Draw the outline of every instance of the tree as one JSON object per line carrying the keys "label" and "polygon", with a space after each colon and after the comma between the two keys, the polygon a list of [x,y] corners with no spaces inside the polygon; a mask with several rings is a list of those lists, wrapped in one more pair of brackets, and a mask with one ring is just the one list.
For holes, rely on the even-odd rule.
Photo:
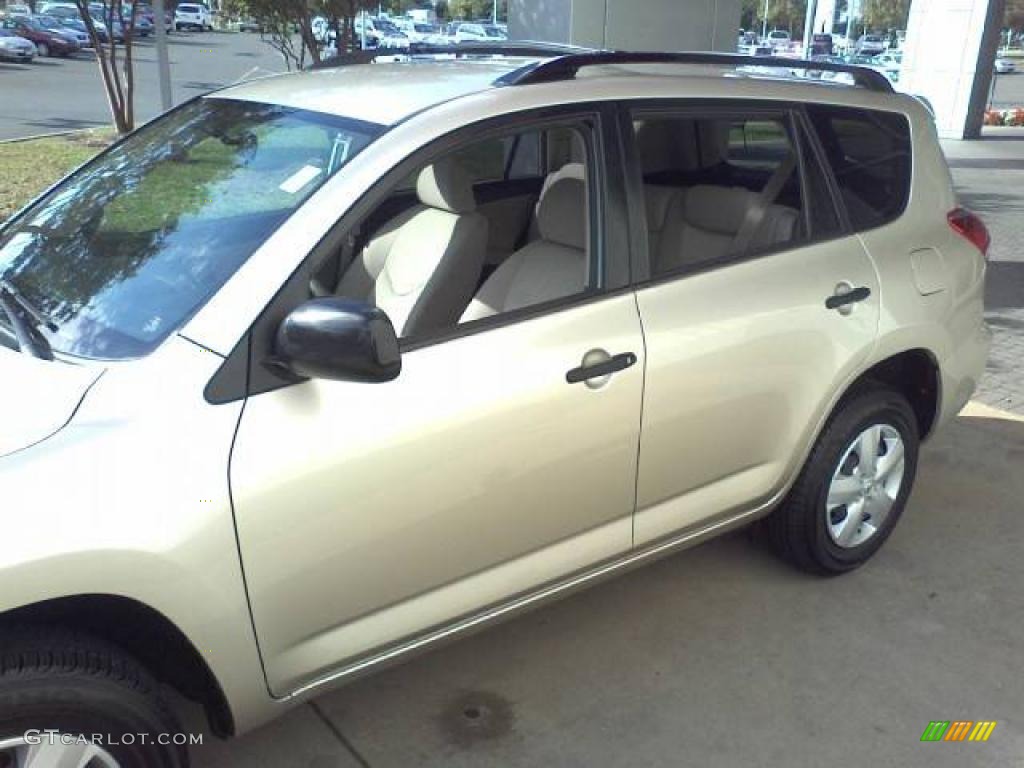
{"label": "tree", "polygon": [[[767,7],[767,30],[778,29],[786,29],[795,37],[803,28],[807,6],[806,0],[768,0]],[[744,29],[758,31],[765,25],[765,0],[742,0],[741,9],[741,24]]]}
{"label": "tree", "polygon": [[[96,53],[96,58],[115,128],[120,135],[134,130],[134,95],[133,44],[137,4],[132,4],[128,19],[124,15],[123,0],[109,0],[104,7],[103,22],[106,27],[107,43],[101,40],[89,7],[89,0],[74,0]],[[119,65],[118,54],[119,45],[115,38],[115,30],[118,26],[123,32],[123,58]]]}
{"label": "tree", "polygon": [[881,31],[893,30],[906,28],[911,0],[865,0],[862,17],[865,29]]}
{"label": "tree", "polygon": [[1007,0],[1006,3],[1004,21],[1004,27],[1019,31],[1024,30],[1024,0]]}

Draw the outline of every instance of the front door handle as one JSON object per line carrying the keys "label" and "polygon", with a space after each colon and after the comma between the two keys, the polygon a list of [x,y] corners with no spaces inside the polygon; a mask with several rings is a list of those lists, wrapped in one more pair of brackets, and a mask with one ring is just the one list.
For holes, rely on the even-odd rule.
{"label": "front door handle", "polygon": [[866,300],[870,296],[871,292],[868,287],[862,286],[854,288],[848,284],[844,283],[837,286],[834,294],[826,298],[824,306],[828,309],[837,309],[842,314],[849,314],[852,310],[852,304]]}
{"label": "front door handle", "polygon": [[634,365],[637,361],[636,354],[627,351],[610,357],[605,357],[599,361],[591,363],[587,359],[592,353],[585,356],[583,365],[569,370],[566,374],[566,381],[571,384],[582,382],[606,376]]}

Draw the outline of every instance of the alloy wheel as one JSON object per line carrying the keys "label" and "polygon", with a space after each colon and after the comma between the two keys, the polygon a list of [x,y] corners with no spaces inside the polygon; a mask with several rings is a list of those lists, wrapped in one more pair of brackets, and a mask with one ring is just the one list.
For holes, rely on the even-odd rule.
{"label": "alloy wheel", "polygon": [[905,446],[899,431],[889,424],[872,424],[856,436],[843,453],[833,474],[829,487],[824,509],[826,528],[833,543],[842,548],[854,548],[866,542],[881,529],[893,507],[902,487],[905,468]]}
{"label": "alloy wheel", "polygon": [[24,737],[0,739],[0,768],[120,768],[117,762],[104,748],[68,736],[63,738],[59,733],[38,732],[39,744],[31,743]]}

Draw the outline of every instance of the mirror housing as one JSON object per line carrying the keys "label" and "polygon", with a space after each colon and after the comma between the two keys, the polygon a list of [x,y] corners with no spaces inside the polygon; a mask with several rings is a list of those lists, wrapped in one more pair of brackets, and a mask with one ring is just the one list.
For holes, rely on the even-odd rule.
{"label": "mirror housing", "polygon": [[380,309],[364,302],[338,297],[313,298],[296,308],[281,322],[276,334],[274,348],[275,364],[300,377],[371,383],[391,381],[400,374],[401,362],[398,337],[388,316]]}

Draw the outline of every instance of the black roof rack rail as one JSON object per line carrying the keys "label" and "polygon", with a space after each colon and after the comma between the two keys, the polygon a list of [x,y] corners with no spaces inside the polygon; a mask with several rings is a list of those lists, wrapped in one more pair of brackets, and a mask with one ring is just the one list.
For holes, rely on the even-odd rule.
{"label": "black roof rack rail", "polygon": [[826,61],[712,52],[636,52],[595,49],[555,43],[529,41],[493,42],[440,45],[420,44],[409,49],[383,48],[358,51],[318,62],[311,67],[319,69],[371,62],[379,56],[399,55],[411,57],[444,55],[465,56],[502,56],[540,59],[499,77],[493,83],[498,86],[516,86],[573,79],[583,67],[619,64],[689,64],[731,67],[749,67],[845,73],[852,77],[855,85],[869,90],[886,93],[893,92],[892,84],[882,73],[867,67]]}
{"label": "black roof rack rail", "polygon": [[893,92],[892,84],[881,72],[862,66],[841,64],[835,62],[711,52],[636,52],[605,50],[592,50],[587,52],[570,53],[530,64],[507,74],[495,81],[495,85],[508,86],[534,84],[572,79],[584,67],[614,64],[656,64],[665,63],[744,67],[781,68],[793,70],[822,71],[845,73],[852,77],[855,85],[874,91],[888,93]]}

